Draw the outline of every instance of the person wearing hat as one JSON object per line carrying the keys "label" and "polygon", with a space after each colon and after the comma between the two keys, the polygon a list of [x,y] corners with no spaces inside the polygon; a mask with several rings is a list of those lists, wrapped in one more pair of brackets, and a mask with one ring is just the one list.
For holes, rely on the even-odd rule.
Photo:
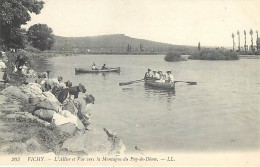
{"label": "person wearing hat", "polygon": [[172,74],[171,75],[171,71],[167,71],[167,82],[169,82],[173,83],[174,82],[174,78]]}
{"label": "person wearing hat", "polygon": [[151,70],[149,67],[148,70],[145,74],[144,79],[151,78],[152,76],[151,72],[150,74]]}

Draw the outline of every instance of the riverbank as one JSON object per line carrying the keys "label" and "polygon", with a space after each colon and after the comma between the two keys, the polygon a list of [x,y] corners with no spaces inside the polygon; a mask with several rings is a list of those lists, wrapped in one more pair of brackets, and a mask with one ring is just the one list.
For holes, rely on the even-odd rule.
{"label": "riverbank", "polygon": [[[40,84],[27,82],[29,83],[24,82],[24,77],[14,74],[12,63],[16,58],[18,54],[26,55],[26,61],[28,61],[28,66],[33,69],[38,59],[42,58],[38,56],[33,56],[25,52],[21,52],[19,53],[7,53],[7,68],[5,71],[10,79],[7,84],[1,83],[3,85],[0,95],[0,102],[1,106],[0,113],[1,118],[0,119],[0,154],[20,154],[43,153],[47,153],[52,152],[56,154],[80,154],[85,155],[94,153],[111,154],[123,154],[125,150],[125,147],[120,137],[113,132],[103,127],[97,126],[96,122],[91,121],[91,130],[85,129],[81,121],[77,116],[72,114],[69,110],[64,110],[61,104],[55,96],[50,91],[42,91]],[[35,80],[32,77],[31,80]]]}

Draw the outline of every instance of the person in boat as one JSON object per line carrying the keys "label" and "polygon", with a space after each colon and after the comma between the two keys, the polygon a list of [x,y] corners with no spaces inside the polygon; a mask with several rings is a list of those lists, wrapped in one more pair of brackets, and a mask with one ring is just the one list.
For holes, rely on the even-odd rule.
{"label": "person in boat", "polygon": [[160,76],[158,72],[157,71],[153,71],[153,76],[152,77],[157,80],[161,79],[160,78]]}
{"label": "person in boat", "polygon": [[148,70],[145,74],[144,79],[151,78],[152,76],[151,72],[150,74],[151,70],[149,67]]}
{"label": "person in boat", "polygon": [[155,81],[158,82],[165,82],[165,79],[163,74],[162,71],[159,70],[158,72],[158,76],[156,76],[160,78],[159,79]]}
{"label": "person in boat", "polygon": [[102,70],[107,70],[108,68],[107,69],[106,65],[105,63],[102,67]]}
{"label": "person in boat", "polygon": [[174,83],[174,78],[172,74],[171,75],[171,71],[167,71],[167,80],[165,81],[172,83]]}
{"label": "person in boat", "polygon": [[92,70],[98,70],[94,62],[93,62],[92,66]]}
{"label": "person in boat", "polygon": [[164,77],[162,71],[160,70],[158,70],[159,79],[162,80],[163,80]]}

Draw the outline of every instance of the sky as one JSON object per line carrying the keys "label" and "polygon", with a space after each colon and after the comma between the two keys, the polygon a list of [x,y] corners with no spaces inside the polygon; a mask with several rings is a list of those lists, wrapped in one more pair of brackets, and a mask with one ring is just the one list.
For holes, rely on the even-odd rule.
{"label": "sky", "polygon": [[113,34],[124,34],[131,37],[150,40],[154,41],[180,45],[191,45],[196,46],[200,42],[201,46],[232,47],[232,39],[231,34],[235,33],[235,41],[237,45],[237,30],[242,31],[241,41],[244,41],[243,31],[246,30],[248,35],[246,43],[250,43],[249,30],[253,28],[254,34],[254,42],[256,38],[255,30],[260,30],[260,0],[45,0],[44,7],[39,15],[32,14],[32,19],[23,27],[28,28],[32,25],[37,23],[46,24],[53,29],[54,34],[60,36],[70,37],[91,36]]}

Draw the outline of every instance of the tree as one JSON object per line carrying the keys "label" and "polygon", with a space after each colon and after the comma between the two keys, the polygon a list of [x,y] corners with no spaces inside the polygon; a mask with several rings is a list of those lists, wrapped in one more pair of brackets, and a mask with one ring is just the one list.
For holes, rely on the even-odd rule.
{"label": "tree", "polygon": [[247,51],[246,38],[246,31],[244,29],[245,42],[245,46],[244,44],[245,51]]}
{"label": "tree", "polygon": [[198,44],[198,51],[200,52],[201,49],[200,42]]}
{"label": "tree", "polygon": [[144,52],[144,49],[143,44],[140,44],[140,51],[143,52]]}
{"label": "tree", "polygon": [[256,30],[257,38],[256,42],[257,48],[257,52],[260,48],[259,47],[260,44],[258,43],[260,43],[258,35],[258,30]]}
{"label": "tree", "polygon": [[0,15],[0,40],[7,48],[13,45],[20,46],[22,46],[20,44],[15,42],[22,42],[18,39],[22,37],[21,36],[17,36],[17,40],[14,40],[16,37],[14,33],[22,35],[21,33],[23,30],[20,31],[20,33],[18,32],[21,26],[31,19],[30,13],[32,13],[39,14],[42,8],[43,8],[44,2],[41,0],[1,0],[0,3],[0,10],[1,8]]}
{"label": "tree", "polygon": [[28,43],[26,34],[26,30],[25,29],[15,28],[11,28],[11,32],[9,37],[9,41],[7,45],[7,48],[12,48],[17,49],[21,48],[24,49],[27,43]]}
{"label": "tree", "polygon": [[250,29],[250,32],[249,32],[251,36],[251,51],[255,50],[254,49],[253,44],[253,31],[254,30]]}
{"label": "tree", "polygon": [[237,33],[238,37],[238,49],[240,52],[240,33],[238,29]]}
{"label": "tree", "polygon": [[28,36],[28,40],[32,45],[32,46],[41,50],[43,50],[42,51],[51,49],[55,41],[54,39],[53,30],[50,28],[45,24],[36,24],[32,26],[28,29],[27,36]]}
{"label": "tree", "polygon": [[232,33],[233,43],[233,52],[234,50],[234,45],[235,45],[234,41],[234,37],[235,37],[234,33]]}

